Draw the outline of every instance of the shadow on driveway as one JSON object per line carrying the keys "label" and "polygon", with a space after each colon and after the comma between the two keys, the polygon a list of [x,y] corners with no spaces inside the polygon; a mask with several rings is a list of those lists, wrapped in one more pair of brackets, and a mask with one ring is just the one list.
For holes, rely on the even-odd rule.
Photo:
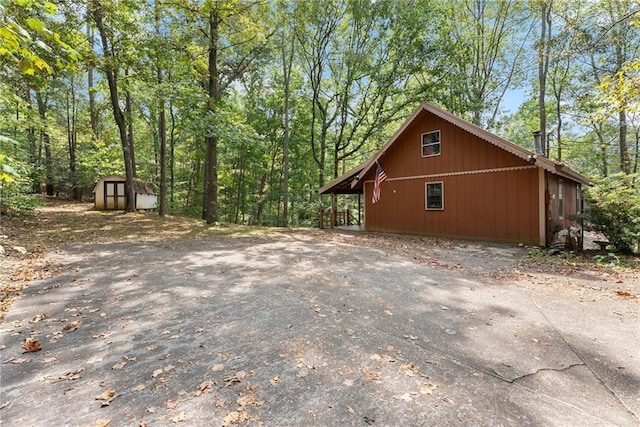
{"label": "shadow on driveway", "polygon": [[[543,288],[526,281],[506,281],[441,266],[458,255],[439,249],[432,264],[377,248],[325,240],[320,233],[272,234],[261,236],[226,236],[163,242],[94,244],[70,247],[54,255],[57,263],[64,265],[59,276],[32,284],[6,317],[1,337],[0,420],[5,425],[95,425],[110,420],[110,425],[229,425],[233,424],[306,425],[638,425],[640,380],[638,304],[629,300],[590,305],[571,294]],[[26,336],[42,341],[43,350],[24,354],[21,346]],[[511,251],[514,267],[520,252],[504,247],[501,251]],[[64,327],[78,321],[77,329],[64,332]],[[482,254],[466,252],[481,261]]]}

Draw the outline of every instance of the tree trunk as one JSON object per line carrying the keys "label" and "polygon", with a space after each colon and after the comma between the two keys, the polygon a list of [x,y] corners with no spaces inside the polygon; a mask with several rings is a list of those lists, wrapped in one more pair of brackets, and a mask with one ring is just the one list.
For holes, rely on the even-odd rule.
{"label": "tree trunk", "polygon": [[119,103],[116,75],[113,60],[114,60],[103,23],[102,6],[98,0],[92,0],[93,12],[94,19],[102,42],[103,54],[105,58],[105,73],[107,77],[113,114],[118,127],[123,153],[126,181],[125,185],[126,199],[126,203],[125,212],[131,212],[135,211],[135,197],[133,185],[134,172],[132,154],[131,156],[130,146],[126,131],[125,117]]}
{"label": "tree trunk", "polygon": [[175,173],[174,169],[175,163],[175,116],[172,103],[170,100],[169,105],[169,110],[171,119],[170,142],[170,157],[169,161],[170,183],[170,201],[172,205],[174,201],[175,181]]}
{"label": "tree trunk", "polygon": [[[94,76],[93,77],[94,68],[93,64],[89,62],[87,69],[87,81],[89,101],[89,111],[93,140],[97,140],[99,138],[98,129],[98,114],[95,99]],[[88,10],[87,15],[87,38],[89,41],[92,51],[94,47],[94,33],[90,21],[90,14]]]}
{"label": "tree trunk", "polygon": [[[166,178],[166,142],[167,138],[166,131],[165,102],[162,89],[163,79],[163,71],[159,63],[157,69],[157,80],[159,91],[158,99],[159,117],[158,125],[159,129],[160,157],[160,186],[159,209],[159,216],[165,216],[166,210],[167,176]],[[160,10],[157,2],[155,5],[155,20],[157,35],[160,36]]]}
{"label": "tree trunk", "polygon": [[67,132],[69,159],[69,164],[70,178],[72,189],[72,198],[79,201],[81,194],[77,181],[76,160],[77,136],[76,115],[76,103],[74,78],[70,77],[70,93],[68,93],[66,98]]}
{"label": "tree trunk", "polygon": [[135,159],[134,138],[133,123],[132,100],[130,88],[129,73],[128,67],[125,71],[125,109],[127,129],[127,138],[130,152],[133,175],[134,178],[137,177],[136,163]]}
{"label": "tree trunk", "polygon": [[[216,134],[212,134],[205,137],[206,153],[206,159],[205,178],[203,200],[204,218],[208,224],[213,224],[219,220],[218,207],[218,188],[217,165],[217,148],[218,140]],[[215,9],[212,9],[209,14],[209,36],[208,59],[208,81],[207,88],[208,102],[207,109],[214,117],[219,99],[218,86],[218,66],[217,62],[218,46],[218,32],[220,19]]]}
{"label": "tree trunk", "polygon": [[541,1],[541,32],[538,49],[538,76],[539,86],[538,101],[540,125],[540,131],[542,136],[543,150],[546,156],[549,157],[549,147],[546,129],[546,107],[545,103],[546,87],[546,83],[548,72],[549,57],[548,53],[549,47],[549,41],[551,33],[551,22],[550,5],[548,1]]}
{"label": "tree trunk", "polygon": [[55,195],[54,186],[53,167],[50,143],[50,136],[46,129],[46,116],[47,108],[46,101],[44,101],[40,92],[36,90],[36,98],[38,106],[38,110],[41,121],[41,129],[40,134],[41,142],[44,147],[45,153],[45,169],[46,175],[45,179],[46,193],[47,196],[51,196]]}
{"label": "tree trunk", "polygon": [[283,147],[283,210],[281,223],[283,227],[288,227],[289,223],[288,217],[289,193],[289,146],[290,116],[289,112],[290,80],[294,51],[295,39],[291,36],[290,50],[287,55],[285,44],[285,32],[283,30],[281,44],[282,52],[284,88],[284,124]]}

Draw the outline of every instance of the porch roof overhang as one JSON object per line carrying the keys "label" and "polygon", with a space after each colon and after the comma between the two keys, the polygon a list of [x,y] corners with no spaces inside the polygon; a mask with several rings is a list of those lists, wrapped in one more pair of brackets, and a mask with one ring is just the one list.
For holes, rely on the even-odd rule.
{"label": "porch roof overhang", "polygon": [[318,190],[319,194],[363,194],[363,183],[360,178],[363,171],[369,170],[369,165],[373,159],[369,159],[342,175],[334,179]]}

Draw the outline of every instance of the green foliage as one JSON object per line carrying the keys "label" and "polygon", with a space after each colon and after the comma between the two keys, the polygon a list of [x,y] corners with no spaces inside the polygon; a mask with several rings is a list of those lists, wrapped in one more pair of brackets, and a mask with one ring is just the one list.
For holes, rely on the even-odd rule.
{"label": "green foliage", "polygon": [[631,253],[640,240],[640,190],[636,184],[637,174],[628,174],[619,173],[606,177],[596,179],[593,186],[587,189],[585,196],[585,209],[581,216],[585,221],[585,229],[602,233],[620,252]]}
{"label": "green foliage", "polygon": [[[33,76],[40,73],[53,74],[53,63],[60,65],[63,60],[77,61],[80,57],[77,51],[63,40],[58,32],[54,31],[50,28],[50,22],[56,15],[58,8],[54,3],[46,1],[20,0],[10,0],[4,5],[0,5],[0,58],[18,68],[24,76]],[[53,52],[56,57],[51,57]]]}
{"label": "green foliage", "polygon": [[620,264],[620,258],[613,253],[609,252],[610,253],[603,254],[599,254],[594,256],[594,261],[595,261],[600,264],[603,264],[611,266],[619,266]]}
{"label": "green foliage", "polygon": [[[30,167],[24,163],[2,154],[0,154],[0,213],[5,214],[19,214],[25,211],[31,210],[39,205],[39,199],[27,195],[28,191],[28,180],[24,178],[27,177],[30,171]],[[2,139],[7,140],[4,136]]]}

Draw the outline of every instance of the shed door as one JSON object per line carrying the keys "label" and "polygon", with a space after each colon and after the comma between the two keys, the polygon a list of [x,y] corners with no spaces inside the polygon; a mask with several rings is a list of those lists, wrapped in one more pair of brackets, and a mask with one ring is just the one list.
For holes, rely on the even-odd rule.
{"label": "shed door", "polygon": [[105,209],[112,210],[117,210],[124,209],[126,205],[126,201],[125,182],[121,181],[104,181],[104,203]]}

